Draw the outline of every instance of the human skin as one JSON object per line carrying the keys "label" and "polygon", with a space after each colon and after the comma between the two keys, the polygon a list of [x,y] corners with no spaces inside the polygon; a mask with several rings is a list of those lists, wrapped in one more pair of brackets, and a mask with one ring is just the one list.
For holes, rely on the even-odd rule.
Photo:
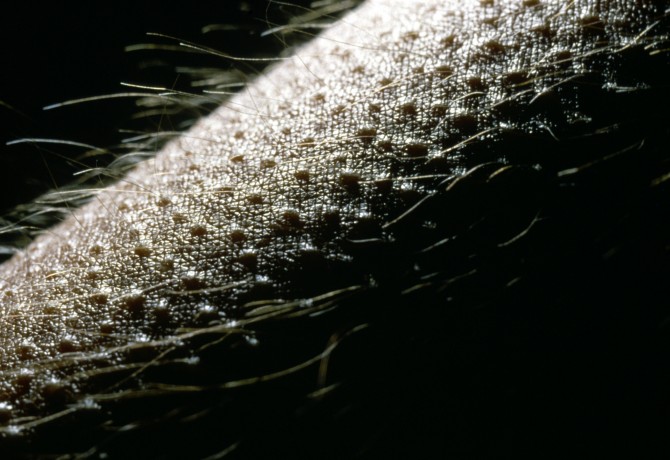
{"label": "human skin", "polygon": [[[475,433],[496,433],[495,424],[527,428],[535,403],[547,406],[541,419],[552,429],[535,433],[531,451],[558,437],[568,453],[586,437],[590,448],[602,447],[598,422],[608,436],[616,432],[607,408],[614,404],[648,411],[666,375],[640,359],[657,353],[664,308],[637,309],[638,289],[617,286],[643,265],[628,266],[639,249],[649,279],[665,275],[663,228],[658,221],[645,242],[637,240],[636,216],[655,220],[668,172],[662,147],[668,118],[651,116],[650,106],[667,102],[666,2],[638,1],[409,2],[372,0],[290,58],[271,68],[241,92],[119,182],[96,193],[93,199],[0,268],[1,313],[0,358],[6,439],[21,452],[121,452],[147,434],[165,442],[161,456],[179,456],[167,433],[174,413],[200,442],[187,442],[197,457],[230,450],[230,455],[312,457],[312,451],[333,459],[367,451],[460,453],[517,452],[523,443],[509,434],[480,441]],[[621,373],[604,363],[594,367],[620,380],[605,384],[578,354],[598,360],[629,345]],[[93,419],[91,441],[65,442],[56,435]],[[562,427],[547,422],[567,415],[567,394],[589,403]],[[441,394],[445,387],[453,394],[468,388],[471,404]],[[505,397],[515,401],[518,419],[504,417]],[[514,384],[481,382],[510,372]],[[410,415],[428,414],[419,429],[412,429]],[[216,419],[226,434],[212,442]],[[375,426],[363,435],[345,427]],[[194,434],[207,425],[208,444]],[[313,437],[296,435],[288,426],[306,430]],[[145,420],[164,420],[152,432]],[[560,371],[537,363],[553,360]],[[110,424],[118,431],[108,442]],[[442,382],[445,372],[457,382]],[[631,337],[618,333],[624,324]]]}

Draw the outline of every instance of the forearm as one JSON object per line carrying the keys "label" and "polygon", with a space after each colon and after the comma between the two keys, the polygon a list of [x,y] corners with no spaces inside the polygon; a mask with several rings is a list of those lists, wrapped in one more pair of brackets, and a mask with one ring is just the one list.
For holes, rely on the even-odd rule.
{"label": "forearm", "polygon": [[[663,85],[652,72],[635,82],[635,59],[648,67],[665,62],[663,53],[654,55],[667,26],[649,27],[664,13],[661,7],[627,2],[513,2],[371,1],[253,82],[247,88],[118,183],[97,193],[91,202],[44,235],[0,269],[3,327],[0,337],[0,361],[7,398],[19,417],[35,410],[25,400],[37,401],[38,413],[47,413],[55,384],[66,400],[53,403],[60,409],[109,388],[141,392],[163,387],[143,376],[143,368],[172,353],[200,357],[196,335],[264,342],[255,332],[258,323],[276,315],[311,315],[348,306],[348,294],[391,297],[428,286],[428,297],[450,299],[451,279],[487,271],[462,255],[417,256],[456,237],[484,252],[513,243],[537,222],[545,203],[533,199],[573,170],[650,138],[647,133],[637,134],[637,118],[623,109],[646,104],[644,88]],[[374,321],[375,309],[350,313],[304,352],[258,371],[254,365],[203,385],[223,387],[327,359],[329,337],[341,338]],[[475,213],[491,213],[482,231],[479,216],[468,216],[468,204],[452,201],[462,187],[479,187],[526,188],[525,192],[507,196],[521,202],[511,206],[489,189],[486,204],[467,193]],[[99,388],[87,380],[97,369],[123,365],[133,370]],[[611,130],[604,152],[591,152],[579,139],[600,130]],[[512,268],[494,281],[495,290],[529,274]],[[149,349],[147,362],[136,367],[130,352]],[[622,97],[623,89],[642,91],[638,104]],[[455,179],[480,164],[486,165],[460,183]],[[502,216],[488,208],[497,206],[506,212]],[[32,372],[28,386],[20,376]],[[464,294],[479,298],[475,287]],[[237,360],[233,347],[226,359]]]}

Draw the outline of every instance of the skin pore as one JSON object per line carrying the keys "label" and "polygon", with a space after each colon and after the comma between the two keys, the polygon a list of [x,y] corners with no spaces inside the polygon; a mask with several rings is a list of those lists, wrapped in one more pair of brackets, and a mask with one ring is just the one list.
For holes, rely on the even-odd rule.
{"label": "skin pore", "polygon": [[[661,216],[667,181],[667,3],[660,1],[431,1],[371,0],[290,57],[276,64],[220,108],[42,236],[0,268],[0,383],[4,442],[13,455],[128,456],[155,457],[342,458],[393,453],[453,455],[534,452],[553,444],[552,454],[602,450],[607,437],[611,449],[646,447],[666,425],[651,419],[667,415],[663,358],[665,307],[654,300],[667,269],[667,237]],[[645,433],[638,438],[629,424],[642,416]],[[613,435],[621,430],[636,440],[628,444]],[[644,284],[632,283],[632,273],[645,275]]]}

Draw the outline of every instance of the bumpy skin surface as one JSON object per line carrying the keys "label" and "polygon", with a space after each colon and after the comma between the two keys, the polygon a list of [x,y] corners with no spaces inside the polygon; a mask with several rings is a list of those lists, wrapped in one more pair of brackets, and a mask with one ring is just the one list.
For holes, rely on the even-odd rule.
{"label": "bumpy skin surface", "polygon": [[[652,297],[667,273],[665,222],[668,122],[667,3],[660,1],[371,1],[270,71],[159,153],[0,268],[2,326],[0,356],[5,443],[13,453],[76,453],[121,455],[132,446],[137,456],[200,457],[223,452],[232,456],[330,458],[379,454],[489,456],[529,453],[649,447],[666,425],[667,397],[659,389],[666,383],[663,320],[669,312]],[[646,428],[644,437],[631,430],[633,418]],[[639,270],[647,277],[643,285],[632,282]]]}

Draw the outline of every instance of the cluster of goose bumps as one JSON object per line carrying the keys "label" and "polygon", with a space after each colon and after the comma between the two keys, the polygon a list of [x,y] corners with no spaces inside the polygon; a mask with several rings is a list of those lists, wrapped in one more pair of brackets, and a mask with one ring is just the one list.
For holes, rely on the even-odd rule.
{"label": "cluster of goose bumps", "polygon": [[[667,273],[668,228],[661,218],[667,203],[669,77],[668,2],[648,0],[467,0],[369,0],[289,57],[276,64],[227,102],[115,184],[97,192],[91,200],[0,267],[0,450],[16,456],[203,458],[344,458],[377,454],[450,453],[459,458],[553,446],[551,452],[622,446],[621,437],[602,443],[624,426],[633,447],[664,430],[668,398],[658,389],[667,383],[664,323],[670,312],[651,297]],[[646,284],[632,286],[631,275],[642,270]],[[646,434],[633,437],[632,413]]]}

